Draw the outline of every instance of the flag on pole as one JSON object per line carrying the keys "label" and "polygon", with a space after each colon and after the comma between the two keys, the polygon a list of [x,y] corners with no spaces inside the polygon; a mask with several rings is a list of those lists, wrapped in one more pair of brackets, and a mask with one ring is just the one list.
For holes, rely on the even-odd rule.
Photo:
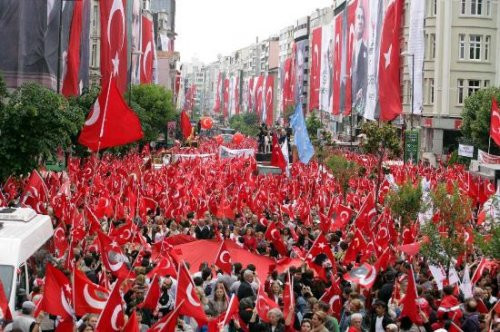
{"label": "flag on pole", "polygon": [[299,158],[302,163],[307,164],[310,160],[314,154],[314,149],[311,143],[307,130],[302,109],[301,103],[298,103],[296,107],[295,113],[292,115],[290,123],[293,129],[294,133],[295,144],[297,147]]}
{"label": "flag on pole", "polygon": [[492,99],[491,115],[490,128],[490,135],[494,142],[499,146],[500,146],[500,112],[497,101],[494,96]]}

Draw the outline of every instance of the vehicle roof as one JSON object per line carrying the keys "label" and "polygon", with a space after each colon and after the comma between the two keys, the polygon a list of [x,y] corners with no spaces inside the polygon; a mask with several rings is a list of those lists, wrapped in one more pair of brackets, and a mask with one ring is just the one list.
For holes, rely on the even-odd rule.
{"label": "vehicle roof", "polygon": [[29,258],[49,239],[53,236],[53,227],[49,216],[43,215],[38,215],[28,222],[12,221],[0,221],[4,225],[0,230],[0,265],[11,265],[18,267]]}

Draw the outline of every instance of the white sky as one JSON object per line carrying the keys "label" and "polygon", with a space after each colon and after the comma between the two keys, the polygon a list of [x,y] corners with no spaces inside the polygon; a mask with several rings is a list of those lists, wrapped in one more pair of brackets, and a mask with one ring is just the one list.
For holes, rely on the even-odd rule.
{"label": "white sky", "polygon": [[271,35],[278,35],[281,29],[294,24],[297,19],[311,14],[315,9],[331,6],[335,0],[177,0],[176,5],[176,28],[178,35],[176,39],[176,50],[180,52],[182,62],[190,62],[194,56],[206,64],[217,60],[217,54],[230,55],[233,51],[253,44],[257,35],[261,41]]}

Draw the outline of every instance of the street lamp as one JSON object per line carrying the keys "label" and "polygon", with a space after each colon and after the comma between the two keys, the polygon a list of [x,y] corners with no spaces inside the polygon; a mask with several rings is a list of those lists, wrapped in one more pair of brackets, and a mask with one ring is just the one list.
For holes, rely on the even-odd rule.
{"label": "street lamp", "polygon": [[402,56],[406,56],[411,57],[412,64],[411,83],[411,106],[410,125],[412,131],[413,129],[413,125],[414,105],[414,84],[415,64],[415,55],[406,51],[401,53]]}

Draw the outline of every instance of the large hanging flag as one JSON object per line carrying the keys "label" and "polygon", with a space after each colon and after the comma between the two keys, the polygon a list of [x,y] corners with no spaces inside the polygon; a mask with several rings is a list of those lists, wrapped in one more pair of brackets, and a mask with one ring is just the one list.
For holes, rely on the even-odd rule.
{"label": "large hanging flag", "polygon": [[142,16],[142,51],[140,64],[141,70],[140,80],[141,84],[148,84],[152,83],[153,73],[154,47],[153,28],[153,24],[152,20],[145,16]]}
{"label": "large hanging flag", "polygon": [[284,63],[284,67],[283,74],[284,76],[282,88],[282,92],[283,112],[286,112],[287,108],[293,105],[293,96],[292,79],[293,75],[292,68],[292,58],[287,58]]}
{"label": "large hanging flag", "polygon": [[264,104],[265,108],[263,112],[262,113],[263,122],[267,124],[269,127],[273,125],[273,121],[274,95],[274,76],[270,75],[269,74],[266,78],[265,97],[265,102]]}
{"label": "large hanging flag", "polygon": [[492,99],[491,115],[490,124],[490,135],[494,142],[499,146],[500,146],[500,112],[497,101],[494,96]]}
{"label": "large hanging flag", "polygon": [[383,121],[390,121],[394,119],[402,113],[400,81],[400,31],[402,12],[401,14],[403,3],[399,0],[395,0],[389,6],[385,15],[382,32],[379,62],[379,85],[378,85],[380,109],[380,119]]}
{"label": "large hanging flag", "polygon": [[223,115],[226,120],[229,116],[229,83],[230,83],[228,78],[226,78],[225,80],[224,78],[223,91]]}
{"label": "large hanging flag", "polygon": [[335,22],[322,26],[321,54],[320,75],[319,98],[319,109],[327,112],[331,112],[332,95],[333,91],[332,89],[333,85],[333,69],[332,65],[334,48],[333,42],[334,32],[334,23]]}
{"label": "large hanging flag", "polygon": [[309,84],[310,90],[309,97],[309,111],[319,108],[319,103],[321,75],[321,69],[322,41],[322,28],[321,26],[313,30],[312,34],[311,57],[310,83]]}
{"label": "large hanging flag", "polygon": [[332,113],[335,115],[339,115],[341,110],[340,107],[340,95],[341,79],[342,51],[344,43],[343,42],[343,14],[338,14],[334,20],[334,36],[333,41],[334,45],[333,50],[334,48],[332,63],[333,72],[332,77]]}
{"label": "large hanging flag", "polygon": [[221,96],[220,92],[221,86],[221,81],[222,77],[220,71],[218,74],[217,84],[215,94],[215,101],[213,111],[216,112],[220,112],[221,108]]}
{"label": "large hanging flag", "polygon": [[101,29],[100,62],[102,81],[101,86],[108,86],[108,80],[112,77],[116,77],[116,85],[121,95],[126,90],[128,74],[127,76],[127,63],[128,59],[127,54],[127,31],[125,15],[126,4],[125,0],[99,0],[100,10],[100,25]]}
{"label": "large hanging flag", "polygon": [[252,112],[254,108],[254,84],[255,80],[254,77],[250,77],[248,84],[248,91],[247,93],[248,99],[247,103],[248,107],[247,111],[250,112]]}
{"label": "large hanging flag", "polygon": [[[344,13],[346,21],[346,33],[344,33],[345,42],[344,54],[345,60],[341,63],[344,64],[342,75],[342,80],[343,88],[341,92],[341,107],[343,107],[345,117],[350,114],[353,106],[358,110],[364,108],[363,99],[366,92],[366,67],[367,63],[366,54],[366,44],[364,40],[364,31],[358,32],[359,21],[359,15],[363,15],[363,29],[366,25],[366,13],[364,8],[362,8],[362,2],[354,0],[349,5]],[[363,10],[363,14],[359,13]]]}
{"label": "large hanging flag", "polygon": [[102,90],[89,115],[79,136],[79,143],[88,147],[93,151],[97,151],[101,149],[127,144],[139,140],[143,138],[143,133],[139,119],[133,110],[128,107],[118,89],[116,81],[113,77],[109,82],[106,88]]}
{"label": "large hanging flag", "polygon": [[83,19],[84,1],[76,1],[75,3],[71,25],[70,36],[66,59],[65,74],[63,78],[62,93],[65,96],[73,96],[78,95],[80,91],[79,86],[80,60],[81,54],[80,49],[82,44],[81,42],[83,26]]}
{"label": "large hanging flag", "polygon": [[264,81],[265,77],[261,75],[257,78],[257,83],[255,87],[255,110],[257,114],[258,114],[260,118],[263,110],[263,98],[265,86],[265,82]]}
{"label": "large hanging flag", "polygon": [[297,103],[295,112],[292,116],[290,122],[292,129],[293,127],[295,144],[297,147],[299,158],[302,163],[307,164],[310,160],[314,154],[314,148],[310,140],[307,130],[302,109],[302,103]]}

